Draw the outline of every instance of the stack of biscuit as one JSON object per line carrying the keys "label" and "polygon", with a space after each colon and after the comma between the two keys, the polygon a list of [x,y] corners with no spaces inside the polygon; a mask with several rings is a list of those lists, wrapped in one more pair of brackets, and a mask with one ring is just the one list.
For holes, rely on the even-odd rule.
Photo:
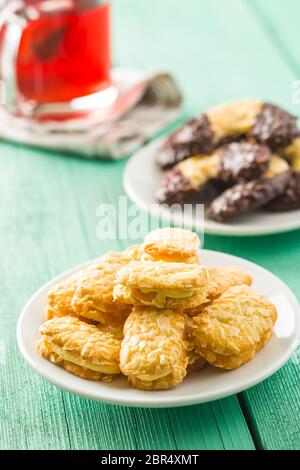
{"label": "stack of biscuit", "polygon": [[274,212],[300,209],[300,132],[297,126],[297,119],[286,111],[272,104],[249,100],[243,100],[224,104],[210,109],[199,117],[188,121],[179,129],[165,139],[157,154],[157,162],[164,173],[157,195],[158,202],[170,205],[177,203],[204,203],[208,205],[207,216],[219,222],[225,222],[231,218],[259,208]]}
{"label": "stack of biscuit", "polygon": [[206,268],[201,263],[201,251],[199,256],[199,240],[197,235],[187,230],[165,228],[148,233],[142,245],[135,245],[120,253],[110,252],[57,286],[49,293],[45,322],[40,329],[40,338],[35,345],[42,356],[77,376],[90,380],[111,381],[113,377],[123,373],[133,387],[144,390],[154,390],[167,389],[181,383],[187,375],[198,372],[207,364],[224,369],[234,369],[248,362],[270,339],[277,316],[276,308],[266,299],[252,290],[252,277],[235,267]]}

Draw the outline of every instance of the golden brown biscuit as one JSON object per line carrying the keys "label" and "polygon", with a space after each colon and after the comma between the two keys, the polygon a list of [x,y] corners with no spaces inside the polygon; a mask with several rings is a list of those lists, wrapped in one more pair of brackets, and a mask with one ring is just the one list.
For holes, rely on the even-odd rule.
{"label": "golden brown biscuit", "polygon": [[129,380],[134,387],[145,390],[156,390],[169,388],[181,383],[185,376],[188,360],[186,350],[186,344],[184,340],[185,328],[185,315],[176,311],[168,310],[158,310],[153,308],[141,307],[135,307],[126,321],[124,328],[124,339],[122,343],[120,357],[120,367],[123,374],[128,376]]}
{"label": "golden brown biscuit", "polygon": [[158,229],[150,233],[146,236],[142,246],[144,253],[142,260],[176,262],[197,263],[199,262],[198,253],[200,241],[197,235],[191,231],[177,228],[161,228],[163,229]]}
{"label": "golden brown biscuit", "polygon": [[277,312],[275,306],[261,295],[256,293],[249,287],[245,285],[232,287],[209,305],[197,316],[193,318],[193,338],[195,346],[195,350],[211,364],[217,367],[227,369],[231,369],[239,367],[252,358],[260,348],[264,346],[271,336],[273,328],[277,318]]}
{"label": "golden brown biscuit", "polygon": [[[107,272],[107,282],[105,294],[109,291],[113,289],[114,271],[134,260],[140,260],[142,255],[142,245],[133,245],[128,247],[125,251],[119,253],[111,252],[101,257],[85,269],[78,272],[56,286],[48,295],[48,304],[46,310],[46,321],[55,317],[60,317],[69,315],[73,315],[82,318],[86,321],[95,322],[106,322],[106,315],[93,312],[87,307],[88,312],[86,313],[86,309],[83,309],[86,316],[83,317],[79,314],[82,307],[81,302],[81,296],[83,293],[82,284],[88,283],[90,278],[90,288],[93,289],[99,281],[98,277],[103,276],[103,284],[104,278]],[[105,312],[111,310],[110,306],[113,305],[113,311],[115,306],[111,298],[108,302],[104,302],[103,311]],[[73,296],[77,290],[77,297],[73,304]],[[96,311],[99,303],[95,298],[95,309]]]}
{"label": "golden brown biscuit", "polygon": [[125,250],[121,253],[121,259],[123,264],[129,263],[129,262],[133,261],[137,261],[141,260],[141,259],[143,252],[142,244],[138,244],[134,245],[131,245]]}
{"label": "golden brown biscuit", "polygon": [[251,276],[238,268],[230,266],[230,267],[207,268],[208,274],[207,295],[207,302],[200,306],[185,312],[190,316],[196,316],[206,307],[208,303],[222,295],[223,293],[231,287],[238,285],[246,285],[251,286],[253,281]]}
{"label": "golden brown biscuit", "polygon": [[116,322],[112,322],[105,325],[101,325],[97,324],[97,325],[103,332],[111,334],[114,338],[122,340],[124,336],[124,326],[125,320],[122,324],[118,319]]}
{"label": "golden brown biscuit", "polygon": [[257,343],[256,348],[249,348],[239,355],[234,355],[224,356],[226,355],[216,353],[207,348],[201,348],[201,355],[205,358],[208,363],[216,367],[221,368],[226,370],[230,370],[235,369],[240,367],[251,360],[260,349],[264,347],[271,337],[272,335],[272,331],[269,331],[261,340],[261,341]]}
{"label": "golden brown biscuit", "polygon": [[90,380],[96,380],[111,381],[113,375],[120,373],[119,363],[119,359],[121,340],[114,337],[111,332],[104,331],[100,328],[96,326],[87,324],[74,317],[60,317],[48,321],[42,325],[40,329],[41,339],[37,342],[36,347],[41,355],[52,362],[63,367],[70,372],[83,378]]}
{"label": "golden brown biscuit", "polygon": [[84,368],[73,363],[65,360],[55,353],[53,351],[50,341],[45,337],[41,337],[39,341],[36,344],[36,348],[41,355],[46,359],[50,361],[54,364],[63,368],[74,375],[87,380],[111,382],[111,376],[107,376],[99,372],[94,371]]}
{"label": "golden brown biscuit", "polygon": [[221,152],[217,151],[209,156],[205,156],[201,155],[190,158],[179,163],[177,167],[182,176],[187,180],[188,180],[191,186],[195,191],[199,191],[203,187],[211,180],[217,178],[219,168],[221,159],[220,158],[220,153]]}
{"label": "golden brown biscuit", "polygon": [[128,262],[127,256],[123,257],[123,253],[109,252],[100,258],[86,270],[82,274],[78,282],[71,304],[75,315],[79,317],[90,319],[98,322],[102,324],[108,324],[112,322],[120,321],[120,323],[124,322],[127,316],[130,312],[130,308],[117,300],[113,300],[113,288],[117,272]]}
{"label": "golden brown biscuit", "polygon": [[[247,273],[234,266],[229,267],[207,268],[208,276],[208,282],[206,288],[207,302],[210,302],[218,297],[231,287],[244,284],[245,285],[251,286],[253,281],[251,276]],[[187,311],[186,313],[193,316],[198,314],[200,310],[204,308],[207,304],[203,304],[203,305],[193,311]]]}
{"label": "golden brown biscuit", "polygon": [[213,300],[220,296],[227,290],[231,287],[244,284],[245,285],[251,286],[253,281],[251,276],[240,269],[236,267],[221,267],[217,268],[208,268],[208,274],[209,278],[207,288],[207,296],[208,300]]}
{"label": "golden brown biscuit", "polygon": [[116,280],[116,285],[114,289],[114,298],[118,301],[133,305],[146,305],[158,308],[163,308],[186,309],[193,308],[205,302],[206,298],[207,273],[206,269],[196,264],[178,263],[160,261],[156,262],[148,261],[133,262],[125,266],[118,272]]}
{"label": "golden brown biscuit", "polygon": [[83,272],[80,271],[57,285],[49,292],[48,297],[48,303],[46,309],[46,320],[49,320],[55,317],[59,317],[63,316],[74,315],[74,312],[71,304],[78,280]]}
{"label": "golden brown biscuit", "polygon": [[191,317],[187,316],[186,315],[185,332],[185,337],[187,354],[188,358],[187,375],[190,375],[194,373],[198,372],[203,369],[207,362],[199,353],[195,351],[195,346],[192,333],[193,331],[193,322]]}

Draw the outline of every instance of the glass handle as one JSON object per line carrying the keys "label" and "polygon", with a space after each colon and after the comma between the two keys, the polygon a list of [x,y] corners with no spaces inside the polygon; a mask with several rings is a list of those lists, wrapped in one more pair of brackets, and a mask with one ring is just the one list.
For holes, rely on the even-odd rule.
{"label": "glass handle", "polygon": [[0,62],[0,73],[2,81],[4,82],[6,99],[5,100],[5,107],[10,110],[14,110],[17,106],[18,88],[16,72],[16,63],[23,29],[26,25],[26,19],[17,14],[24,6],[23,2],[19,1],[11,1],[1,8],[0,15],[0,31],[4,29],[2,38]]}

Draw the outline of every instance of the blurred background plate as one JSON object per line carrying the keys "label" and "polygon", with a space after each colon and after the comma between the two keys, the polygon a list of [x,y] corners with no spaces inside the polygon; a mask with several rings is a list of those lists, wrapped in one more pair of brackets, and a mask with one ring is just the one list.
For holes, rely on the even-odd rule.
{"label": "blurred background plate", "polygon": [[[126,193],[134,203],[141,208],[150,212],[153,216],[158,217],[167,222],[173,223],[176,225],[181,225],[182,216],[181,211],[177,211],[172,212],[166,207],[155,204],[155,195],[160,183],[163,173],[158,167],[155,162],[155,156],[161,142],[161,138],[149,144],[135,154],[127,163],[124,173],[123,182]],[[209,219],[205,215],[203,221],[201,217],[196,218],[192,210],[185,214],[185,224],[186,228],[195,229],[199,232],[205,231],[206,233],[229,236],[251,236],[264,235],[291,231],[300,228],[300,210],[286,212],[272,213],[262,210],[258,210],[251,213],[236,217],[232,221],[225,223],[219,223]]]}

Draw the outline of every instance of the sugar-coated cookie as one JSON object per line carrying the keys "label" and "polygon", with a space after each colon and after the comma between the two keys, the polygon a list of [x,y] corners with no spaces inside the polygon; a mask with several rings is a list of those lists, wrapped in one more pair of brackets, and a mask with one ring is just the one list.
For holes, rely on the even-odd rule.
{"label": "sugar-coated cookie", "polygon": [[159,261],[155,262],[151,261],[143,261],[141,262],[132,262],[121,269],[118,273],[116,279],[116,284],[114,290],[114,297],[117,301],[132,305],[146,305],[158,308],[165,308],[184,309],[193,308],[205,302],[206,298],[206,292],[205,288],[208,280],[207,272],[205,268],[196,264],[179,263]]}
{"label": "sugar-coated cookie", "polygon": [[159,261],[178,262],[193,263],[197,264],[199,260],[198,257],[198,252],[200,244],[200,241],[197,235],[189,230],[186,230],[178,228],[162,228],[149,233],[145,238],[142,246],[143,250],[142,260]]}
{"label": "sugar-coated cookie", "polygon": [[113,375],[120,373],[119,362],[121,339],[114,337],[111,332],[105,331],[94,325],[90,325],[74,317],[57,317],[43,324],[40,329],[41,339],[36,343],[36,348],[42,356],[54,363],[61,366],[70,372],[83,378],[90,380],[95,380],[110,381]]}
{"label": "sugar-coated cookie", "polygon": [[122,303],[114,300],[113,295],[114,284],[117,273],[129,260],[123,258],[123,254],[118,252],[109,252],[101,257],[86,270],[82,274],[77,284],[72,301],[72,307],[75,314],[80,317],[90,319],[98,322],[102,324],[106,324],[119,320],[124,323],[126,317],[130,312],[130,308]]}
{"label": "sugar-coated cookie", "polygon": [[185,314],[171,310],[161,310],[145,307],[135,307],[125,323],[124,330],[124,339],[122,343],[120,358],[120,367],[123,374],[128,377],[129,381],[134,387],[145,390],[153,390],[166,389],[174,386],[180,383],[185,378],[188,361],[186,349],[186,344],[184,340],[185,330]]}
{"label": "sugar-coated cookie", "polygon": [[200,314],[193,318],[193,333],[192,333],[196,351],[209,363],[217,367],[228,369],[233,369],[239,367],[250,360],[256,353],[259,349],[263,347],[270,338],[277,318],[277,312],[275,306],[263,296],[255,292],[249,286],[243,285],[232,287],[206,307]]}

